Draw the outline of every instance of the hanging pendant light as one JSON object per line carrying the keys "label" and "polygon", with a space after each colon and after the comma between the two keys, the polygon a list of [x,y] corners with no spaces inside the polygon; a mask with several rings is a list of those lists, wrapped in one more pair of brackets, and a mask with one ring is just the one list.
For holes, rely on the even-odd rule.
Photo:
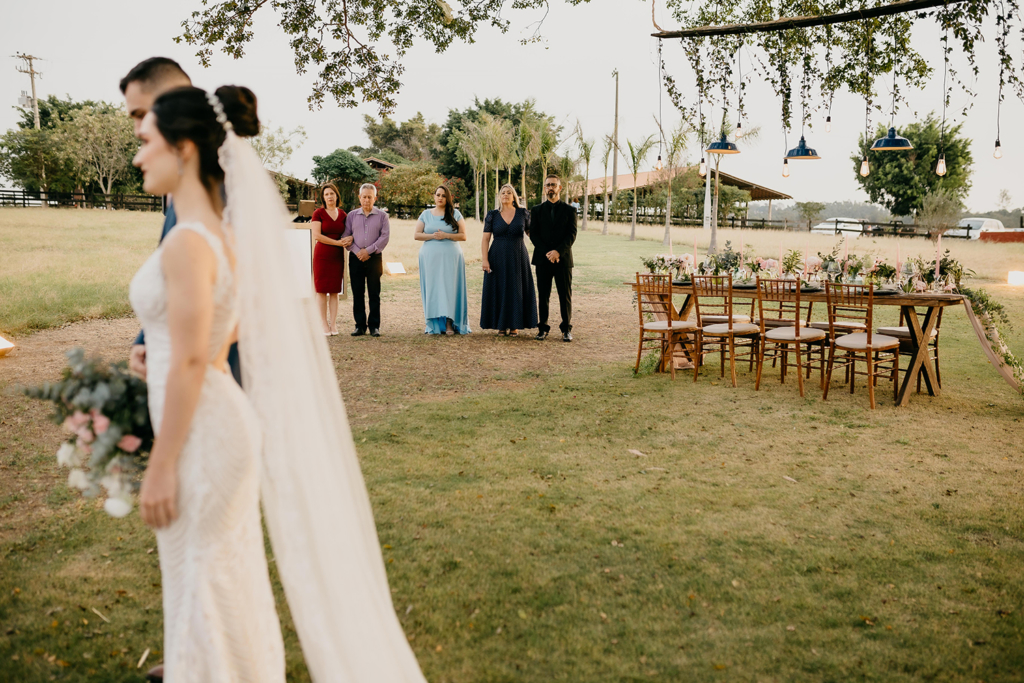
{"label": "hanging pendant light", "polygon": [[867,177],[870,173],[870,166],[866,155],[864,155],[862,159],[860,170],[860,175],[863,177]]}
{"label": "hanging pendant light", "polygon": [[898,135],[896,131],[895,127],[890,127],[887,135],[875,141],[871,147],[871,151],[906,151],[914,148],[912,143],[907,139]]}
{"label": "hanging pendant light", "polygon": [[945,159],[944,154],[940,154],[935,170],[935,173],[940,177],[945,175],[947,171]]}
{"label": "hanging pendant light", "polygon": [[735,136],[737,140],[741,139],[743,137],[744,133],[742,126],[742,122],[738,122],[736,128],[735,132]]}
{"label": "hanging pendant light", "polygon": [[662,156],[659,154],[657,158],[657,162],[655,168],[657,171],[661,171],[663,169],[662,160]]}
{"label": "hanging pendant light", "polygon": [[782,174],[783,177],[790,177],[790,170],[788,164],[788,157],[784,159]]}
{"label": "hanging pendant light", "polygon": [[825,131],[826,133],[830,133],[832,129],[832,122],[830,114],[826,119],[825,126]]}
{"label": "hanging pendant light", "polygon": [[717,154],[721,155],[726,154],[736,154],[740,153],[735,143],[728,141],[725,133],[723,131],[719,141],[710,144],[707,150],[708,154]]}
{"label": "hanging pendant light", "polygon": [[996,160],[1002,158],[1002,153],[1001,144],[999,139],[997,139],[995,145],[993,156]]}
{"label": "hanging pendant light", "polygon": [[698,169],[698,173],[701,178],[706,177],[707,173],[707,167],[704,156],[700,161]]}
{"label": "hanging pendant light", "polygon": [[786,156],[786,159],[801,159],[812,160],[821,158],[814,149],[807,146],[804,136],[802,135],[797,147],[789,150]]}

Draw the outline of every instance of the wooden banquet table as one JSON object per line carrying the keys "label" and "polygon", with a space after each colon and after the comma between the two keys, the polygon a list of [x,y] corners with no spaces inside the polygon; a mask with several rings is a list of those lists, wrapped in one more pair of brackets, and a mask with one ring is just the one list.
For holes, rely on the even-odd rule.
{"label": "wooden banquet table", "polygon": [[[912,353],[909,367],[904,372],[895,403],[899,406],[907,406],[920,374],[930,395],[939,396],[940,390],[936,370],[929,354],[927,342],[937,325],[939,310],[947,306],[962,305],[964,297],[958,294],[926,293],[912,293],[880,294],[876,291],[874,298],[875,306],[900,307],[905,325],[909,328]],[[683,304],[674,314],[676,320],[689,320],[694,313],[694,304],[691,285],[673,282],[673,295],[686,295]],[[731,290],[734,300],[757,300],[757,288],[735,287]],[[809,292],[805,290],[801,292],[801,302],[827,303],[825,290]],[[918,313],[918,308],[926,309],[922,319]],[[636,293],[636,282],[628,283]]]}

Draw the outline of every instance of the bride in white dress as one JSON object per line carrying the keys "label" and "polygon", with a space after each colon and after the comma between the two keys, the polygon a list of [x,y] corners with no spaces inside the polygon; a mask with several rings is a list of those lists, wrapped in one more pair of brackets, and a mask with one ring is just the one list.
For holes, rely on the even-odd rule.
{"label": "bride in white dress", "polygon": [[[261,499],[275,557],[312,679],[319,682],[424,682],[395,614],[368,499],[328,350],[311,299],[296,299],[283,235],[289,219],[274,185],[248,143],[237,136],[258,133],[255,98],[249,90],[226,85],[213,94],[185,87],[160,96],[140,127],[143,144],[135,161],[143,173],[146,192],[173,195],[178,224],[131,281],[130,300],[146,331],[149,401],[156,438],[140,493],[140,513],[156,530],[162,575],[165,638],[163,679],[168,682],[284,682],[284,650],[269,577],[260,521]],[[241,353],[244,393],[226,369],[227,350],[237,336]]]}

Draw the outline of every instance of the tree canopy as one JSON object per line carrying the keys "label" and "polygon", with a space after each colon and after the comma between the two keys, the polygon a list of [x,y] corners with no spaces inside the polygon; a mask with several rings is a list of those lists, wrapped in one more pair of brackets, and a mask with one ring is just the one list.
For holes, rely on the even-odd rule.
{"label": "tree canopy", "polygon": [[338,149],[325,157],[317,156],[312,157],[314,164],[311,175],[318,183],[335,182],[339,183],[339,189],[345,196],[340,199],[348,202],[354,194],[354,186],[366,182],[374,182],[377,178],[377,173],[364,161],[351,152],[343,149]]}
{"label": "tree canopy", "polygon": [[[942,188],[960,203],[965,199],[971,186],[970,177],[973,160],[970,150],[971,141],[961,136],[962,123],[947,127],[940,150],[941,124],[931,113],[922,121],[911,123],[900,128],[900,134],[910,140],[914,148],[906,152],[886,151],[870,152],[869,149],[874,140],[887,134],[885,125],[879,125],[870,137],[861,136],[857,152],[850,157],[854,174],[872,202],[882,205],[896,216],[907,216],[922,208],[924,196]],[[934,171],[939,155],[944,151],[947,171],[945,176],[937,176]],[[870,173],[866,178],[858,173],[864,153],[869,157]]]}
{"label": "tree canopy", "polygon": [[[391,0],[385,3],[374,0],[276,0],[272,2],[239,2],[235,0],[209,0],[182,23],[182,34],[174,40],[198,47],[197,55],[204,67],[210,65],[214,47],[237,59],[243,57],[248,43],[255,38],[254,22],[256,15],[264,8],[277,14],[279,27],[288,36],[297,72],[301,75],[311,68],[318,69],[308,102],[311,108],[321,107],[327,97],[332,97],[340,107],[355,107],[360,101],[376,104],[382,115],[393,111],[402,84],[403,58],[415,43],[426,43],[442,54],[455,41],[472,43],[480,25],[490,25],[506,33],[511,23],[502,15],[510,9],[537,9],[546,7],[548,0],[451,0]],[[572,6],[589,0],[564,0]],[[395,50],[390,54],[386,42]]]}
{"label": "tree canopy", "polygon": [[441,128],[437,123],[427,123],[422,113],[418,112],[415,117],[399,124],[385,116],[379,121],[369,115],[364,115],[364,131],[369,139],[372,148],[391,151],[403,158],[413,162],[432,162],[439,151]]}

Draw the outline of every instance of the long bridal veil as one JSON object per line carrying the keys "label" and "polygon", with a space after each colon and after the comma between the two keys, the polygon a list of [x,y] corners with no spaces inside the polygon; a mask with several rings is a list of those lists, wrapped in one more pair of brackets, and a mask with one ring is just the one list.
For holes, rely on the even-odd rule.
{"label": "long bridal veil", "polygon": [[239,338],[244,387],[260,418],[264,436],[261,479],[262,501],[275,559],[313,681],[400,683],[425,681],[394,611],[372,512],[328,348],[312,300],[296,298],[284,232],[290,220],[277,189],[248,142],[229,131],[221,152],[228,202],[226,216],[234,237],[241,311]]}

